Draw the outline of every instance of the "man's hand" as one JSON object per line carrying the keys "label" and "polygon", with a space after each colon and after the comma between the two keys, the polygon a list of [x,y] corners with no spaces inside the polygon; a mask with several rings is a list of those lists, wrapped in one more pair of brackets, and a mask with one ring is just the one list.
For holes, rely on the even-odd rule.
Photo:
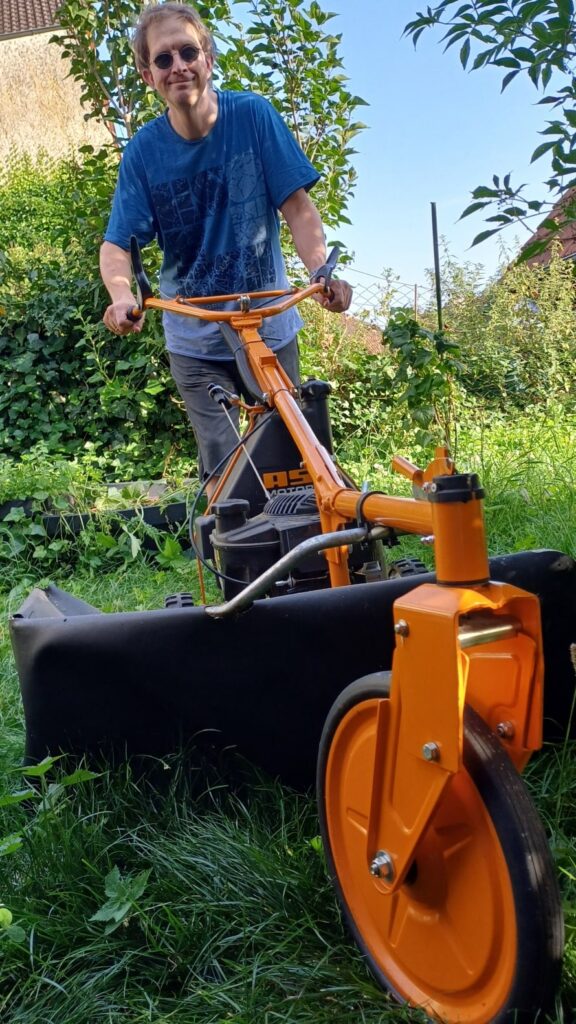
{"label": "man's hand", "polygon": [[144,313],[135,320],[130,318],[128,314],[133,310],[138,308],[138,301],[132,293],[132,268],[130,252],[106,241],[101,245],[100,256],[100,268],[102,279],[112,301],[105,311],[103,321],[106,327],[113,333],[117,335],[125,335],[129,333],[138,333],[142,330],[144,321]]}
{"label": "man's hand", "polygon": [[[312,280],[316,280],[316,273],[325,269],[326,255],[325,238],[320,215],[305,189],[301,188],[292,194],[284,203],[280,209],[292,235],[298,255],[312,276]],[[328,290],[323,294],[319,292],[312,297],[330,312],[343,312],[349,308],[352,297],[352,287],[344,280],[330,280]],[[323,280],[320,275],[317,280]]]}
{"label": "man's hand", "polygon": [[106,327],[113,333],[117,335],[125,335],[131,333],[140,333],[143,327],[145,314],[143,313],[135,320],[129,318],[128,313],[138,306],[136,298],[131,294],[124,299],[115,301],[108,306],[103,316],[103,321]]}
{"label": "man's hand", "polygon": [[326,309],[331,312],[337,313],[346,311],[350,306],[353,292],[352,288],[345,280],[333,279],[330,282],[328,291],[326,293],[318,292],[312,297],[317,301]]}

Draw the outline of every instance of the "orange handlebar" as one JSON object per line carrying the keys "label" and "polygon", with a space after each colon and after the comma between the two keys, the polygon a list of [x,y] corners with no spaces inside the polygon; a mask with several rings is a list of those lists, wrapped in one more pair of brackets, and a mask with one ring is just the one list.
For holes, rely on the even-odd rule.
{"label": "orange handlebar", "polygon": [[[194,317],[207,321],[228,323],[244,316],[261,320],[281,313],[314,294],[325,292],[325,287],[320,281],[303,288],[243,293],[206,297],[163,299],[148,296],[142,303],[143,309],[159,309],[190,317]],[[252,299],[288,296],[282,302],[262,307],[252,307]],[[209,304],[225,302],[236,301],[239,305],[237,309],[227,310],[208,310],[202,307]]]}

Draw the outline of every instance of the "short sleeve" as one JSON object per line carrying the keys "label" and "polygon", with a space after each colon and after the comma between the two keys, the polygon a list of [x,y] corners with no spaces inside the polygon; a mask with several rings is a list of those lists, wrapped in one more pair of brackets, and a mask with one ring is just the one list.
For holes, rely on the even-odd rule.
{"label": "short sleeve", "polygon": [[295,191],[301,188],[310,190],[321,176],[306,156],[282,118],[269,102],[260,97],[256,97],[255,115],[260,146],[260,151],[268,192],[272,202],[278,210]]}

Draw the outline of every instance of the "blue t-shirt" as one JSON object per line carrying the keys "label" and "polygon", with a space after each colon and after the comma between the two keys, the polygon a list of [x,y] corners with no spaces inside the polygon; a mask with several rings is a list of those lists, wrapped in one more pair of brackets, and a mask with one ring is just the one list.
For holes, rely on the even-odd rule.
{"label": "blue t-shirt", "polygon": [[[263,98],[248,92],[218,91],[218,118],[207,137],[188,141],[174,131],[166,113],[142,127],[125,148],[105,240],[128,251],[132,233],[143,246],[155,238],[164,253],[159,285],[163,297],[212,295],[283,288],[288,284],[280,246],[278,209],[298,188],[310,189],[320,177],[275,109]],[[231,358],[231,354],[216,324],[165,312],[162,319],[169,352],[211,359]],[[278,349],[294,337],[302,322],[295,308],[263,321],[262,333],[273,348]]]}

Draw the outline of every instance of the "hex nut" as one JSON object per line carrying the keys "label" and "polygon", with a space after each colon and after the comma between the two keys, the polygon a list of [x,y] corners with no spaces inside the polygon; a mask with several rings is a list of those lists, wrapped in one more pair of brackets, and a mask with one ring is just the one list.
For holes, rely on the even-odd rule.
{"label": "hex nut", "polygon": [[394,866],[392,858],[388,852],[384,850],[380,850],[375,855],[370,864],[370,874],[375,877],[382,878],[388,881],[392,880],[394,876]]}

